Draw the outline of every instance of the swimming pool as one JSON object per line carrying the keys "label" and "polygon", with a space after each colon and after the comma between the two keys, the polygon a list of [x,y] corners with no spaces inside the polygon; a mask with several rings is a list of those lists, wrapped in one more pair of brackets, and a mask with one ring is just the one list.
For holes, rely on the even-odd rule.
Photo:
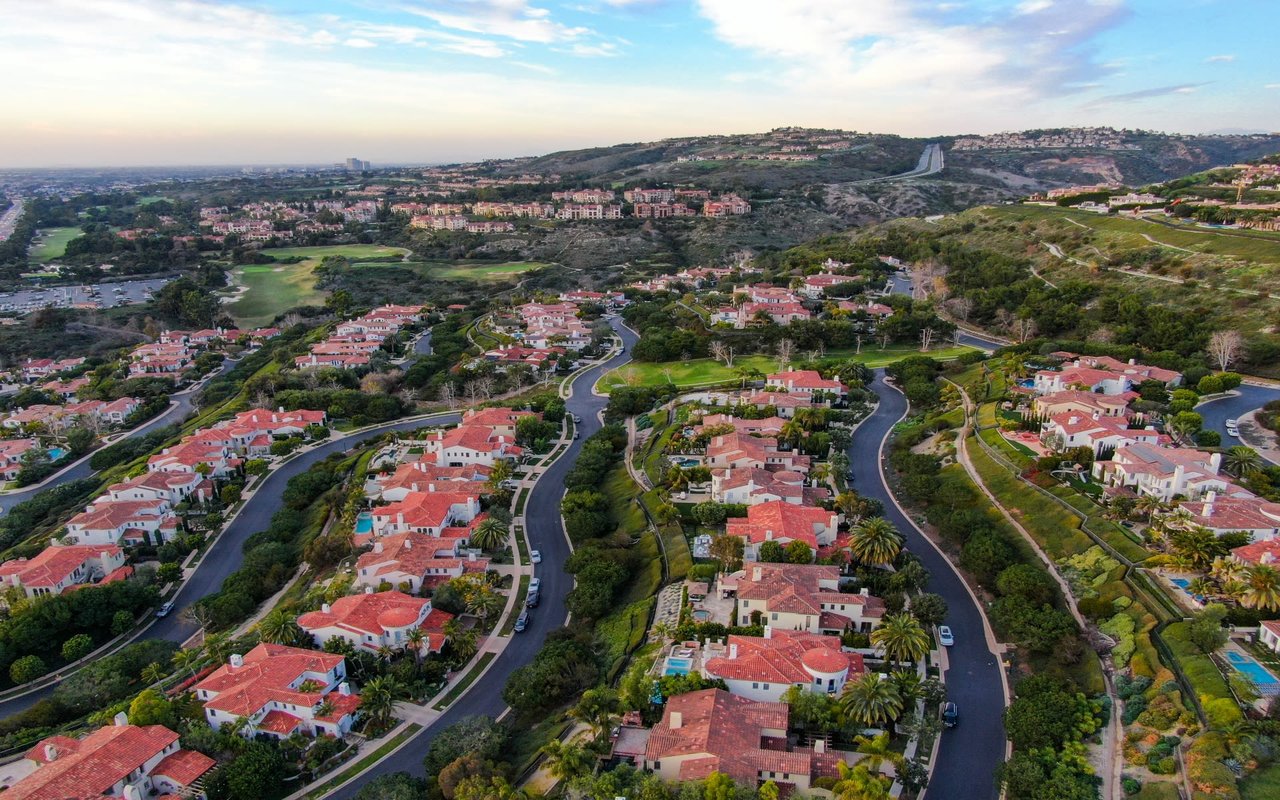
{"label": "swimming pool", "polygon": [[1234,650],[1227,650],[1225,654],[1226,659],[1235,670],[1245,675],[1258,687],[1279,684],[1280,680],[1251,656]]}
{"label": "swimming pool", "polygon": [[1195,594],[1189,591],[1190,580],[1186,578],[1170,578],[1170,582],[1182,589],[1187,594],[1198,602],[1204,603],[1206,598],[1204,596]]}
{"label": "swimming pool", "polygon": [[692,669],[692,658],[668,657],[665,662],[663,676],[678,675],[687,675]]}
{"label": "swimming pool", "polygon": [[367,512],[361,512],[357,517],[354,530],[355,534],[370,533],[372,530],[372,516]]}
{"label": "swimming pool", "polygon": [[1029,388],[1034,388],[1035,383],[1033,379],[1026,379],[1018,381],[1018,385],[1021,387],[1031,389]]}
{"label": "swimming pool", "polygon": [[48,450],[48,455],[51,461],[56,461],[62,458],[66,453],[65,449],[55,447]]}
{"label": "swimming pool", "polygon": [[696,609],[691,612],[691,616],[696,620],[700,622],[706,622],[710,620],[711,616],[710,611],[702,609]]}
{"label": "swimming pool", "polygon": [[686,459],[673,460],[673,462],[676,466],[687,469],[699,466],[701,462],[697,459],[689,458],[684,458]]}

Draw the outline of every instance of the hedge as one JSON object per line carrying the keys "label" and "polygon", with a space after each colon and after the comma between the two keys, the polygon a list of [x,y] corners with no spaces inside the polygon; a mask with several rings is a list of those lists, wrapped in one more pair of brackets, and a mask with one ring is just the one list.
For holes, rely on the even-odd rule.
{"label": "hedge", "polygon": [[1208,655],[1201,652],[1188,638],[1189,622],[1177,622],[1169,625],[1159,634],[1174,657],[1177,670],[1181,672],[1198,700],[1210,728],[1219,729],[1243,719],[1241,710],[1217,666]]}

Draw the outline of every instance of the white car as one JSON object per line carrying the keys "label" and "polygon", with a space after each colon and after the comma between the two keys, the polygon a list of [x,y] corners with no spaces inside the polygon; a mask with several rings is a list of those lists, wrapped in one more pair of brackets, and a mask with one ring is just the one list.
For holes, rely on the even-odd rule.
{"label": "white car", "polygon": [[530,555],[530,560],[532,564],[537,564],[541,563],[542,559],[540,551],[536,550],[531,550]]}
{"label": "white car", "polygon": [[954,643],[954,638],[951,629],[946,625],[938,627],[938,641],[942,646],[951,647]]}

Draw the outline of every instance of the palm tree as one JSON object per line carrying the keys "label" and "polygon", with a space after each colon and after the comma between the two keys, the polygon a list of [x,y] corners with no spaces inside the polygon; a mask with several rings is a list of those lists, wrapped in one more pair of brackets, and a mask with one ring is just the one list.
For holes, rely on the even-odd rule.
{"label": "palm tree", "polygon": [[590,726],[594,735],[598,737],[609,730],[616,715],[618,704],[617,694],[613,690],[606,688],[598,688],[585,691],[578,703],[569,713],[571,717]]}
{"label": "palm tree", "polygon": [[787,443],[790,447],[795,447],[803,436],[805,432],[802,426],[794,418],[784,423],[780,431],[779,441]]}
{"label": "palm tree", "polygon": [[925,656],[929,649],[929,636],[921,624],[914,617],[907,613],[886,615],[879,626],[871,632],[870,639],[873,646],[883,651],[886,657],[895,665],[900,662],[916,662]]}
{"label": "palm tree", "polygon": [[813,466],[809,472],[809,476],[815,484],[821,484],[829,480],[834,472],[829,462],[823,462]]}
{"label": "palm tree", "polygon": [[330,698],[325,698],[319,703],[314,712],[316,717],[321,718],[328,717],[334,713],[336,709],[334,702]]}
{"label": "palm tree", "polygon": [[256,626],[261,641],[275,644],[290,645],[298,641],[302,633],[294,618],[290,616],[281,610],[276,609],[265,615]]}
{"label": "palm tree", "polygon": [[1199,576],[1189,581],[1186,588],[1189,593],[1202,597],[1208,597],[1216,593],[1218,587],[1213,581],[1203,576]]}
{"label": "palm tree", "polygon": [[506,525],[492,517],[488,517],[477,526],[471,536],[471,544],[483,550],[490,551],[498,549],[508,541],[509,531]]}
{"label": "palm tree", "polygon": [[204,650],[208,654],[218,663],[226,661],[231,652],[232,646],[231,640],[226,632],[207,635],[204,640]]}
{"label": "palm tree", "polygon": [[879,774],[882,764],[887,761],[897,766],[902,762],[902,754],[892,749],[888,732],[872,737],[860,735],[854,737],[855,751],[864,757],[857,763],[865,764],[870,772]]}
{"label": "palm tree", "polygon": [[856,681],[847,683],[839,702],[844,715],[854,722],[865,727],[878,726],[889,723],[901,714],[903,707],[903,702],[894,684],[888,680],[882,680],[877,673],[869,672]]}
{"label": "palm tree", "polygon": [[514,471],[510,462],[504,459],[499,459],[491,466],[491,470],[487,480],[487,484],[489,489],[494,491],[498,490],[503,482],[511,478]]}
{"label": "palm tree", "polygon": [[1195,527],[1190,529],[1177,531],[1171,536],[1170,543],[1175,554],[1197,569],[1206,569],[1216,557],[1221,554],[1222,547],[1216,535],[1210,530],[1200,527]]}
{"label": "palm tree", "polygon": [[888,800],[890,783],[887,778],[875,774],[864,765],[860,763],[852,767],[842,761],[837,763],[840,778],[832,790],[834,796],[843,800]]}
{"label": "palm tree", "polygon": [[1236,445],[1227,449],[1223,456],[1223,469],[1229,474],[1238,478],[1248,475],[1261,469],[1262,465],[1262,460],[1259,454],[1251,448],[1243,445]]}
{"label": "palm tree", "polygon": [[157,683],[164,677],[165,673],[164,667],[159,662],[153,662],[143,669],[141,676],[148,685]]}
{"label": "palm tree", "polygon": [[200,651],[193,649],[180,649],[175,652],[171,658],[172,665],[181,672],[185,672],[189,671],[194,675],[196,665],[202,657]]}
{"label": "palm tree", "polygon": [[1153,514],[1163,509],[1165,505],[1160,499],[1153,496],[1144,494],[1136,502],[1133,509],[1144,518],[1150,519]]}
{"label": "palm tree", "polygon": [[389,662],[395,656],[395,650],[387,645],[382,645],[377,648],[377,654],[379,658]]}
{"label": "palm tree", "polygon": [[367,715],[372,723],[379,727],[383,727],[390,721],[394,708],[396,695],[398,687],[393,677],[379,676],[366,683],[360,693],[360,710]]}
{"label": "palm tree", "polygon": [[1245,565],[1234,557],[1218,556],[1212,563],[1210,571],[1214,578],[1224,585],[1231,582],[1240,580],[1246,573]]}
{"label": "palm tree", "polygon": [[548,772],[554,777],[561,781],[570,782],[589,773],[591,767],[589,754],[581,745],[563,742],[559,740],[551,740],[539,750],[543,754]]}
{"label": "palm tree", "polygon": [[862,521],[852,529],[849,548],[851,554],[858,561],[869,566],[877,567],[889,565],[897,556],[900,551],[903,539],[893,525],[883,518],[878,517]]}
{"label": "palm tree", "polygon": [[1280,610],[1280,571],[1271,565],[1260,564],[1252,567],[1248,570],[1246,578],[1247,588],[1240,600],[1246,607],[1272,611]]}
{"label": "palm tree", "polygon": [[904,702],[909,705],[921,697],[923,687],[919,673],[914,670],[896,670],[890,676]]}
{"label": "palm tree", "polygon": [[405,635],[405,639],[406,649],[413,653],[416,666],[421,666],[423,656],[422,651],[423,644],[427,641],[428,637],[426,633],[420,628],[415,627],[408,630]]}
{"label": "palm tree", "polygon": [[478,633],[473,629],[463,627],[456,618],[447,622],[444,628],[444,632],[451,645],[452,651],[463,661],[469,660],[477,652],[479,637]]}

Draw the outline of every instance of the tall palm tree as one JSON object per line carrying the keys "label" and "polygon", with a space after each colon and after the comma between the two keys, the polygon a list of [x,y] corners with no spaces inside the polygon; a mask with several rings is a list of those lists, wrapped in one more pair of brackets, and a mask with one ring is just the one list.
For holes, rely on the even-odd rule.
{"label": "tall palm tree", "polygon": [[1240,561],[1234,558],[1225,556],[1218,556],[1212,563],[1210,570],[1213,577],[1224,585],[1230,582],[1240,580],[1246,573],[1245,565]]}
{"label": "tall palm tree", "polygon": [[456,618],[447,622],[444,628],[444,632],[450,643],[452,651],[463,661],[469,660],[477,652],[479,640],[478,632],[470,628],[464,628]]}
{"label": "tall palm tree", "polygon": [[892,664],[903,662],[917,662],[929,651],[929,636],[919,621],[907,613],[886,615],[879,626],[870,633],[870,640],[874,647],[883,651]]}
{"label": "tall palm tree", "polygon": [[779,440],[793,447],[797,445],[799,441],[804,435],[805,431],[801,424],[793,418],[782,425],[779,436]]}
{"label": "tall palm tree", "polygon": [[508,541],[509,535],[508,527],[500,521],[492,517],[488,517],[479,524],[471,534],[471,545],[487,551],[497,550]]}
{"label": "tall palm tree", "polygon": [[1134,510],[1144,518],[1150,519],[1153,514],[1163,509],[1165,505],[1161,500],[1153,496],[1144,494],[1138,498],[1134,506]]}
{"label": "tall palm tree", "polygon": [[894,684],[888,680],[882,680],[876,672],[868,672],[856,681],[847,683],[839,701],[842,711],[847,718],[862,726],[878,726],[890,723],[900,715],[903,709],[903,702]]}
{"label": "tall palm tree", "polygon": [[1195,527],[1190,529],[1177,531],[1172,534],[1170,541],[1174,554],[1184,559],[1192,566],[1197,569],[1206,569],[1216,557],[1222,554],[1222,546],[1214,533],[1206,528]]}
{"label": "tall palm tree", "polygon": [[415,665],[420,666],[423,658],[422,649],[424,644],[428,638],[427,634],[420,628],[415,627],[408,630],[405,635],[405,639],[406,649],[412,653],[415,661]]}
{"label": "tall palm tree", "polygon": [[194,675],[196,665],[202,657],[201,651],[193,649],[180,649],[175,652],[171,658],[172,665],[181,672],[185,672],[189,671]]}
{"label": "tall palm tree", "polygon": [[503,459],[497,459],[490,469],[490,473],[486,481],[489,489],[496,491],[501,485],[505,481],[511,478],[514,471],[510,461]]}
{"label": "tall palm tree", "polygon": [[884,762],[888,761],[896,766],[902,762],[902,754],[891,748],[889,733],[882,733],[873,737],[859,735],[854,737],[855,751],[864,757],[857,762],[861,764],[865,764],[871,773],[879,773]]}
{"label": "tall palm tree", "polygon": [[385,726],[390,720],[394,710],[395,698],[399,688],[394,679],[388,676],[379,676],[366,683],[360,693],[360,710],[368,716],[371,722],[380,727]]}
{"label": "tall palm tree", "polygon": [[303,633],[294,618],[279,609],[271,611],[263,617],[256,626],[261,641],[275,644],[288,645],[295,644]]}
{"label": "tall palm tree", "polygon": [[164,667],[158,662],[152,662],[142,670],[141,676],[146,684],[154,684],[160,681],[164,677],[165,673]]}
{"label": "tall palm tree", "polygon": [[887,778],[876,774],[861,763],[851,767],[844,762],[838,762],[839,780],[832,789],[834,796],[843,800],[888,800],[889,796],[890,782]]}
{"label": "tall palm tree", "polygon": [[1247,607],[1273,611],[1280,610],[1280,571],[1271,565],[1260,564],[1252,567],[1248,570],[1246,580],[1247,588],[1241,598],[1241,602]]}
{"label": "tall palm tree", "polygon": [[206,635],[204,642],[204,649],[206,653],[212,657],[214,661],[219,663],[226,661],[231,652],[232,646],[231,640],[226,632],[217,633]]}
{"label": "tall palm tree", "polygon": [[914,670],[896,670],[890,676],[905,704],[910,705],[920,698],[923,690],[923,685],[919,673]]}
{"label": "tall palm tree", "polygon": [[1251,448],[1243,445],[1236,445],[1227,449],[1223,456],[1223,469],[1229,474],[1238,478],[1248,475],[1261,469],[1262,465],[1262,460],[1259,454]]}
{"label": "tall palm tree", "polygon": [[570,782],[589,773],[591,766],[591,758],[583,746],[573,743],[566,743],[559,740],[552,740],[542,747],[540,751],[544,757],[548,771],[553,777],[566,782]]}
{"label": "tall palm tree", "polygon": [[882,518],[878,517],[862,521],[852,529],[849,548],[852,556],[858,561],[869,566],[885,566],[891,563],[901,550],[903,538],[890,522]]}
{"label": "tall palm tree", "polygon": [[618,709],[618,700],[617,695],[613,690],[606,688],[599,688],[586,690],[577,704],[569,713],[571,717],[590,726],[594,735],[598,737],[610,729]]}

